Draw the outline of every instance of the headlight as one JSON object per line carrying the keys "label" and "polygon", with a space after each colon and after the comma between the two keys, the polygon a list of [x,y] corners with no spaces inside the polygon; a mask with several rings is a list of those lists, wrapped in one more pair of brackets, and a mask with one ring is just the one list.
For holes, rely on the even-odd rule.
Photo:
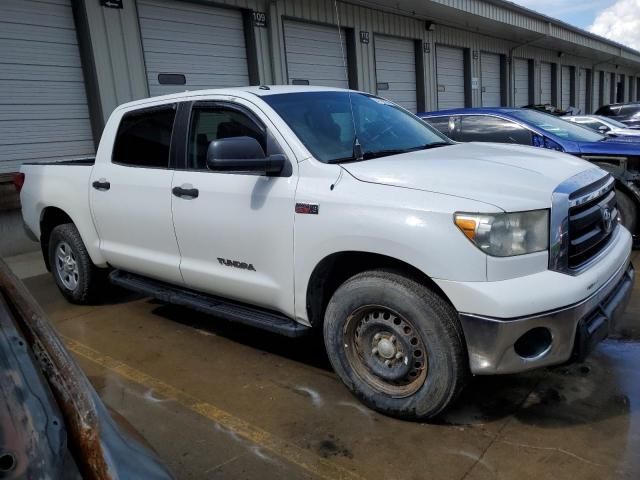
{"label": "headlight", "polygon": [[501,257],[520,255],[547,250],[549,242],[549,209],[520,212],[488,214],[466,213],[455,213],[454,219],[457,226],[477,247],[489,255]]}

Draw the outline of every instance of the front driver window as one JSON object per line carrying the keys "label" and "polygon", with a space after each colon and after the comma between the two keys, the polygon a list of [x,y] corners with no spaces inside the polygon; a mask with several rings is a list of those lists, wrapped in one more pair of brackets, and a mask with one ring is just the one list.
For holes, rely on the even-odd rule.
{"label": "front driver window", "polygon": [[260,144],[265,152],[267,152],[267,144],[265,132],[250,118],[240,111],[231,108],[219,107],[197,107],[193,109],[189,136],[188,159],[188,169],[207,170],[206,155],[210,142],[220,139],[246,136],[256,139]]}

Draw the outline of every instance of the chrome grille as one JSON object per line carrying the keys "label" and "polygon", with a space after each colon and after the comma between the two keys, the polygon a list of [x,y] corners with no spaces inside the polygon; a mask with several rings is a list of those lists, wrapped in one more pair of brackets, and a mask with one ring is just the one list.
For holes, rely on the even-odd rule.
{"label": "chrome grille", "polygon": [[594,198],[570,208],[569,213],[569,229],[568,264],[569,268],[578,268],[598,254],[607,243],[617,222],[618,213],[616,207],[616,200],[615,191],[611,182],[608,189]]}
{"label": "chrome grille", "polygon": [[553,191],[550,225],[549,269],[571,275],[578,275],[585,269],[606,249],[617,229],[617,219],[616,200],[614,187],[615,181],[610,174],[598,167],[581,172],[563,182]]}

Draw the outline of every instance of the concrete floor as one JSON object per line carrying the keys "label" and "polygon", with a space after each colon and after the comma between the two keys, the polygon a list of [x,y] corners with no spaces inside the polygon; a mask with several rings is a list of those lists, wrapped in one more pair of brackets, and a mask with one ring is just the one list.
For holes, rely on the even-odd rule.
{"label": "concrete floor", "polygon": [[520,479],[640,479],[640,319],[640,284],[623,322],[622,334],[637,340],[607,340],[583,364],[556,367],[519,375],[475,378],[458,403],[436,424],[411,423],[388,418],[366,409],[352,397],[330,368],[320,340],[290,340],[147,299],[121,295],[101,307],[71,306],[63,300],[36,254],[12,258],[9,263],[23,278],[52,320],[107,405],[127,419],[144,435],[180,479],[315,479]]}

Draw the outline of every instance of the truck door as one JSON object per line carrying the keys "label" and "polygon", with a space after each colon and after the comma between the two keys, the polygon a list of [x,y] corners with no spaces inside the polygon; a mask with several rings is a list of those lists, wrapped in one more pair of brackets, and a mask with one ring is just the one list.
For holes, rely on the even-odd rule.
{"label": "truck door", "polygon": [[[192,105],[185,138],[185,169],[177,169],[173,179],[173,219],[181,254],[180,269],[186,285],[193,289],[275,310],[287,314],[293,315],[293,228],[297,174],[297,164],[293,154],[265,115],[248,102],[238,99],[233,102],[197,102]],[[206,153],[210,142],[216,139],[247,136],[257,139],[266,154],[283,153],[288,157],[287,165],[280,176],[270,177],[258,174],[212,171],[207,168]]]}
{"label": "truck door", "polygon": [[[170,167],[171,140],[177,105],[171,104],[125,113],[115,133],[106,129],[90,181],[90,197],[92,213],[100,239],[100,248],[109,263],[118,268],[174,283],[182,283],[179,267],[180,256],[172,222],[171,207],[171,186],[173,171]],[[103,147],[103,145],[112,145],[113,149]]]}

